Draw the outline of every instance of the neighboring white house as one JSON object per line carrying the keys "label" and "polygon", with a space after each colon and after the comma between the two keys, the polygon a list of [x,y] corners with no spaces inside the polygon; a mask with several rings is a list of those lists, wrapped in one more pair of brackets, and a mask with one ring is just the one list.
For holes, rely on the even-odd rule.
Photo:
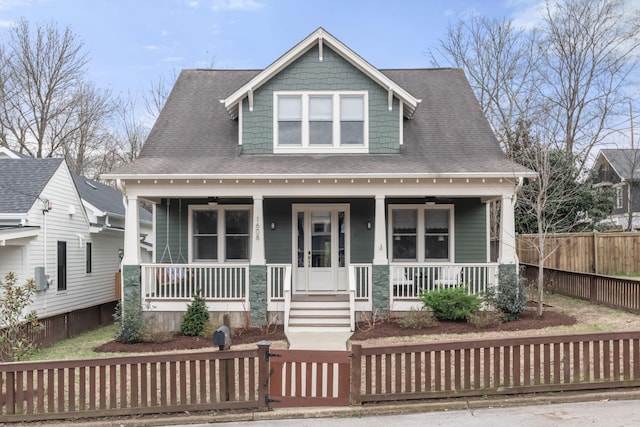
{"label": "neighboring white house", "polygon": [[[73,176],[64,160],[55,158],[37,159],[24,156],[0,147],[0,276],[12,271],[16,273],[19,283],[34,277],[38,289],[32,307],[41,318],[74,311],[114,301],[116,297],[115,276],[119,270],[123,247],[125,213],[121,194],[117,190],[86,178]],[[140,233],[152,237],[151,216],[148,211],[141,209]],[[150,243],[145,243],[142,248],[150,248]]]}

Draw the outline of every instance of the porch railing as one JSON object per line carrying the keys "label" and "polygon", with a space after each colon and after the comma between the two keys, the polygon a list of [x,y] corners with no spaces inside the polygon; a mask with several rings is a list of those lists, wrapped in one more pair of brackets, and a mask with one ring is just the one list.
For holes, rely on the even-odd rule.
{"label": "porch railing", "polygon": [[165,301],[190,300],[199,292],[206,301],[245,301],[248,296],[249,266],[245,264],[219,264],[215,265],[189,264],[143,264],[141,267],[142,295],[143,300]]}
{"label": "porch railing", "polygon": [[482,294],[489,286],[493,286],[497,283],[498,263],[484,264],[460,263],[456,264],[395,264],[390,266],[390,290],[393,300],[413,300],[418,299],[423,291],[428,291],[454,287],[464,287],[470,293]]}
{"label": "porch railing", "polygon": [[372,308],[372,264],[350,264],[349,269],[349,282],[350,298],[353,297],[353,303],[351,308],[352,316],[355,316],[354,311],[370,311]]}

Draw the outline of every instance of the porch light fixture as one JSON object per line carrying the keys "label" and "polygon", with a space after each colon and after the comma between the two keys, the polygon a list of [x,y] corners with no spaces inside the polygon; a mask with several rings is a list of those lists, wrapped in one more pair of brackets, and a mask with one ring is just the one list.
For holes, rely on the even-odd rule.
{"label": "porch light fixture", "polygon": [[277,222],[273,221],[270,224],[270,228],[272,231],[276,229],[276,223]]}
{"label": "porch light fixture", "polygon": [[209,197],[207,201],[208,205],[210,206],[214,206],[218,205],[218,198],[216,197]]}
{"label": "porch light fixture", "polygon": [[366,224],[367,230],[371,230],[372,226],[372,224],[371,220],[368,220]]}

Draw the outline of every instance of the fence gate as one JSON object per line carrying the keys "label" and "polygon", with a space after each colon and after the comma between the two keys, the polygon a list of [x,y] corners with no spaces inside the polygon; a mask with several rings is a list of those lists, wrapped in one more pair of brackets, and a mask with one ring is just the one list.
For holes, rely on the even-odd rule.
{"label": "fence gate", "polygon": [[268,402],[270,407],[334,406],[349,405],[350,401],[350,388],[351,352],[347,351],[278,350],[270,354],[270,382]]}

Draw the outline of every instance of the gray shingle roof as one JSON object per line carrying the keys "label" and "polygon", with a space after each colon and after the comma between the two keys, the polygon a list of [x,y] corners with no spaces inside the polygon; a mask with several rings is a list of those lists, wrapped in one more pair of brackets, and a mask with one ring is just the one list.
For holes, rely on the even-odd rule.
{"label": "gray shingle roof", "polygon": [[621,178],[627,180],[640,180],[640,149],[602,149],[601,153],[607,160],[611,166],[620,177]]}
{"label": "gray shingle roof", "polygon": [[37,199],[44,188],[64,160],[52,158],[41,159],[31,158],[21,158],[19,159],[0,159],[0,213],[27,213]]}
{"label": "gray shingle roof", "polygon": [[260,70],[184,70],[180,75],[137,160],[112,173],[116,175],[136,174],[149,175],[179,174],[196,175],[232,175],[243,174],[260,175],[299,174],[328,175],[344,173],[367,174],[486,174],[495,173],[507,175],[529,173],[528,169],[507,159],[503,153],[461,69],[401,69],[381,71],[413,95],[423,100],[412,119],[404,121],[404,143],[399,154],[383,154],[261,155],[241,154],[238,144],[238,122],[232,120],[220,101],[257,74]]}
{"label": "gray shingle roof", "polygon": [[[74,174],[73,177],[74,182],[80,196],[84,200],[107,214],[125,216],[125,210],[122,193],[112,187],[106,185],[94,180]],[[146,221],[151,221],[151,213],[145,209],[140,209],[140,219]]]}

